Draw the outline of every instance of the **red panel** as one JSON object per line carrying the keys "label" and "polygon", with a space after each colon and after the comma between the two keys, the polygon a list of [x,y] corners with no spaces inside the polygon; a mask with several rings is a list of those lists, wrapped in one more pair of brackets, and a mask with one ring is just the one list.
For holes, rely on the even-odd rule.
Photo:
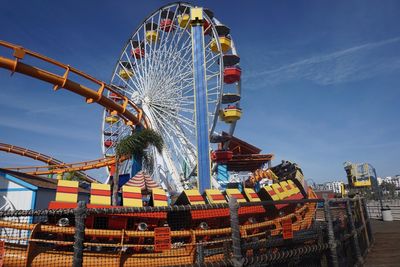
{"label": "red panel", "polygon": [[211,198],[214,200],[223,200],[226,198],[222,195],[211,195]]}
{"label": "red panel", "polygon": [[49,204],[48,209],[66,209],[75,208],[77,207],[77,203],[60,202],[55,201],[51,201]]}
{"label": "red panel", "polygon": [[91,189],[91,193],[92,195],[105,196],[111,196],[111,190],[107,190],[95,189]]}
{"label": "red panel", "polygon": [[57,186],[57,192],[62,193],[78,193],[78,187],[71,187],[61,186]]}
{"label": "red panel", "polygon": [[241,194],[230,194],[231,197],[238,199],[242,199],[245,197]]}
{"label": "red panel", "polygon": [[171,248],[171,232],[169,227],[156,227],[158,228],[154,228],[154,249],[156,252],[160,252],[166,250],[170,250]]}
{"label": "red panel", "polygon": [[251,198],[258,198],[258,195],[255,193],[250,193]]}
{"label": "red panel", "polygon": [[275,192],[274,190],[270,190],[269,192],[268,190],[268,194],[272,196],[277,194]]}
{"label": "red panel", "polygon": [[128,198],[141,199],[142,198],[142,194],[141,193],[129,192],[123,192],[123,196],[124,198]]}
{"label": "red panel", "polygon": [[191,196],[187,196],[190,202],[204,201],[203,197],[199,195],[195,195]]}
{"label": "red panel", "polygon": [[192,219],[204,219],[220,217],[228,217],[229,215],[229,209],[225,208],[223,209],[217,209],[199,210],[193,210],[191,211]]}
{"label": "red panel", "polygon": [[254,214],[265,213],[265,209],[261,206],[250,206],[246,207],[240,207],[238,213],[240,214],[238,215],[249,214]]}
{"label": "red panel", "polygon": [[154,194],[153,196],[153,200],[162,201],[167,201],[167,196],[158,194]]}

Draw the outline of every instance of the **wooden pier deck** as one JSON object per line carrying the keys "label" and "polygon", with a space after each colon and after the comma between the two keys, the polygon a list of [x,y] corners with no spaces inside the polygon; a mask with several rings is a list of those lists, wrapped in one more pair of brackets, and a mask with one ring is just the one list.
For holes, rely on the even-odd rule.
{"label": "wooden pier deck", "polygon": [[396,267],[400,266],[400,221],[385,222],[378,220],[371,220],[371,224],[372,228],[374,234],[375,242],[373,246],[368,254],[366,258],[365,265],[367,267]]}

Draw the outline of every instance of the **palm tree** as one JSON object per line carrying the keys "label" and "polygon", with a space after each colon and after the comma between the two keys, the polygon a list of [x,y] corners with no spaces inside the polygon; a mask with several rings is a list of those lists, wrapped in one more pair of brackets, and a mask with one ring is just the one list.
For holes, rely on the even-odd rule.
{"label": "palm tree", "polygon": [[119,167],[120,158],[124,157],[129,158],[133,156],[138,156],[141,158],[147,158],[146,149],[149,145],[153,145],[161,153],[164,144],[163,140],[160,134],[150,129],[142,129],[144,130],[134,132],[132,135],[127,136],[122,139],[117,143],[115,151],[116,151],[115,155],[116,159],[115,172],[113,179],[113,188],[112,205],[116,206],[118,203]]}

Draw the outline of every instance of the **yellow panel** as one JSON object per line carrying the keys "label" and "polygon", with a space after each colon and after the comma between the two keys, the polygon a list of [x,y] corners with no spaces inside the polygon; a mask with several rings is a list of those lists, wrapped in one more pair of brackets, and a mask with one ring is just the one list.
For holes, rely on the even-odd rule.
{"label": "yellow panel", "polygon": [[109,184],[93,183],[91,185],[92,190],[93,189],[106,190],[110,190],[110,186]]}
{"label": "yellow panel", "polygon": [[[226,192],[229,197],[235,197],[237,200],[237,202],[246,202],[246,200],[242,194],[238,189],[226,189]],[[243,198],[238,198],[233,195],[240,195],[238,194],[242,195]]]}
{"label": "yellow panel", "polygon": [[77,181],[61,180],[58,181],[58,186],[72,187],[76,187],[77,188],[79,184],[79,182]]}
{"label": "yellow panel", "polygon": [[[264,190],[266,190],[266,191],[274,201],[281,200],[280,197],[271,186],[264,186]],[[272,191],[274,194],[269,193]]]}
{"label": "yellow panel", "polygon": [[59,202],[63,202],[76,203],[78,199],[78,194],[72,193],[56,193],[56,201]]}
{"label": "yellow panel", "polygon": [[161,195],[165,196],[166,198],[166,192],[162,189],[158,188],[154,188],[152,189],[153,199],[153,206],[168,206],[168,202],[163,200],[155,200],[154,198],[154,194]]}
{"label": "yellow panel", "polygon": [[[205,192],[210,203],[226,203],[226,200],[223,194],[217,189],[206,189]],[[217,200],[213,200],[212,196],[216,196],[214,195],[218,195],[223,197],[223,199]]]}
{"label": "yellow panel", "polygon": [[289,184],[291,185],[293,189],[292,189],[295,194],[300,193],[300,190],[292,180],[287,180],[288,184]]}
{"label": "yellow panel", "polygon": [[[132,207],[143,207],[142,197],[138,198],[129,198],[123,197],[123,206]],[[141,188],[137,187],[124,185],[122,188],[122,192],[136,193],[141,195]]]}
{"label": "yellow panel", "polygon": [[231,39],[228,38],[224,36],[220,37],[219,36],[219,40],[221,45],[221,49],[223,53],[225,53],[231,49]]}
{"label": "yellow panel", "polygon": [[257,196],[258,197],[253,197],[251,196],[255,194],[257,195],[255,191],[251,188],[245,188],[244,191],[247,197],[250,201],[251,202],[256,202],[261,201],[259,197]]}
{"label": "yellow panel", "polygon": [[90,199],[90,203],[92,204],[105,205],[111,205],[111,197],[105,196],[103,196],[91,195]]}

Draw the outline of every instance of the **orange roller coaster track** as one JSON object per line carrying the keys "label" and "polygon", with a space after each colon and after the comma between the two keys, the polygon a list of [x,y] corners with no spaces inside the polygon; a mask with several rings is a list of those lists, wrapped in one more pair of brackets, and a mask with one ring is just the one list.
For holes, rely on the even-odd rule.
{"label": "orange roller coaster track", "polygon": [[[111,86],[87,74],[72,67],[17,45],[0,40],[0,46],[13,50],[13,58],[8,58],[0,56],[0,67],[10,70],[12,74],[16,72],[50,83],[54,85],[53,89],[56,90],[63,88],[86,98],[86,103],[90,104],[95,102],[104,107],[113,115],[119,116],[125,123],[133,128],[136,124],[148,128],[148,121],[144,118],[143,111],[125,96],[121,94]],[[36,175],[49,174],[54,174],[75,171],[80,171],[109,166],[115,164],[115,158],[103,158],[90,161],[66,164],[65,163],[52,165],[16,168],[13,169]],[[64,75],[59,75],[49,71],[20,62],[28,56],[37,59],[43,63],[46,63],[64,70]],[[99,86],[97,89],[92,89],[80,83],[73,81],[69,78],[72,74],[76,75],[80,78]],[[124,100],[121,104],[109,98],[105,95],[105,91],[110,91]]]}
{"label": "orange roller coaster track", "polygon": [[[0,144],[0,151],[2,151],[22,156],[26,157],[43,162],[44,162],[50,165],[55,165],[59,166],[62,165],[66,165],[65,163],[59,160],[44,154],[25,148],[9,144],[1,143]],[[84,173],[80,173],[83,175],[83,179],[88,182],[96,182],[97,180]],[[5,169],[16,170],[19,168],[10,167],[12,168],[7,168]]]}

